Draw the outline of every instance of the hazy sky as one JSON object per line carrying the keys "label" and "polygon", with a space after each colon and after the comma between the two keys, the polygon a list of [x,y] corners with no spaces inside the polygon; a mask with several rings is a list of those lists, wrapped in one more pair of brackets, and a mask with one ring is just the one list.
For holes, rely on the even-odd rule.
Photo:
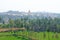
{"label": "hazy sky", "polygon": [[28,12],[26,11],[31,10],[33,12],[37,11],[46,12],[55,12],[53,13],[57,12],[55,13],[60,13],[60,0],[0,0],[0,12],[11,10],[18,11],[24,11]]}

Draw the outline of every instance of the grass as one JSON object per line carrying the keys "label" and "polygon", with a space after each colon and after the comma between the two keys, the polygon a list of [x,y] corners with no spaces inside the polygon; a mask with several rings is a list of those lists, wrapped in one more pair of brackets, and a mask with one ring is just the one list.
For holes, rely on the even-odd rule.
{"label": "grass", "polygon": [[29,40],[29,38],[25,37],[18,35],[20,36],[13,36],[14,33],[8,32],[1,32],[0,35],[0,40]]}
{"label": "grass", "polygon": [[[58,36],[58,38],[56,37],[56,33],[51,32],[47,33],[49,32],[38,32],[28,31],[19,31],[14,34],[16,34],[19,36],[12,36],[12,33],[13,34],[15,33],[7,32],[1,32],[0,35],[0,40],[60,40],[60,33],[57,34]],[[11,36],[4,36],[6,35],[11,35]],[[45,33],[45,37],[44,38],[44,33]]]}
{"label": "grass", "polygon": [[23,35],[27,37],[29,37],[33,39],[40,40],[60,40],[60,33],[57,34],[58,36],[58,38],[56,37],[56,33],[51,32],[47,33],[49,32],[45,32],[45,38],[44,36],[44,32],[30,32],[24,31],[26,32],[17,32],[17,34]]}

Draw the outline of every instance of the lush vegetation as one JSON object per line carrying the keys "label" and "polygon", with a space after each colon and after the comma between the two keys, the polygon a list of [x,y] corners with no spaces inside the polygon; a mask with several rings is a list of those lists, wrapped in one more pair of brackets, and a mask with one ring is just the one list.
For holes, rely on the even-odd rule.
{"label": "lush vegetation", "polygon": [[[2,35],[2,37],[0,37],[1,40],[5,40],[4,39],[7,40],[21,40],[19,39],[24,40],[26,39],[27,40],[60,40],[60,18],[49,18],[51,17],[47,18],[43,17],[44,18],[40,18],[36,17],[38,18],[32,18],[34,19],[28,18],[27,16],[19,19],[15,19],[15,20],[9,18],[8,23],[6,25],[4,21],[3,20],[2,24],[0,24],[0,28],[24,28],[26,30],[8,30],[7,32],[3,32],[3,34],[1,31],[0,35]],[[0,22],[1,22],[2,18],[0,18]],[[10,32],[11,32],[11,33],[10,34]],[[3,36],[4,35],[6,36]],[[7,37],[7,35],[8,35],[8,36]],[[7,38],[8,37],[10,38]],[[6,38],[7,39],[5,39],[5,38]],[[18,38],[18,39],[17,39],[17,38]]]}
{"label": "lush vegetation", "polygon": [[0,35],[0,40],[60,40],[60,33],[57,33],[58,35],[57,37],[56,33],[53,32],[48,32],[50,33],[47,32],[46,31],[44,36],[44,32],[41,32],[37,33],[39,32],[27,31],[22,31],[24,32],[20,31],[18,31],[14,34],[16,35],[12,35],[15,33],[5,32],[1,32]]}
{"label": "lush vegetation", "polygon": [[[38,18],[34,18],[32,19],[27,17],[23,17],[23,18],[12,20],[13,19],[9,19],[8,23],[6,25],[4,21],[2,23],[4,24],[0,24],[0,28],[13,28],[11,27],[18,28],[25,28],[26,30],[39,32],[43,31],[54,32],[60,32],[60,18],[52,18],[48,17],[50,18],[46,18],[42,17],[44,18],[40,18],[36,17]],[[1,17],[0,19],[1,20]],[[0,22],[1,22],[2,21],[0,21]]]}

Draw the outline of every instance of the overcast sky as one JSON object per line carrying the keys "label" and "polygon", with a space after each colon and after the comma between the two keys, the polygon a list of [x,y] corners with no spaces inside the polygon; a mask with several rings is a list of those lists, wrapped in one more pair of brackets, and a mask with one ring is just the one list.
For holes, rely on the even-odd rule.
{"label": "overcast sky", "polygon": [[57,12],[55,13],[60,13],[60,0],[0,0],[0,12],[1,12],[5,11],[3,12],[11,10],[18,11],[25,11],[28,12],[26,11],[31,10],[33,12],[39,11],[42,12],[55,12],[53,13]]}

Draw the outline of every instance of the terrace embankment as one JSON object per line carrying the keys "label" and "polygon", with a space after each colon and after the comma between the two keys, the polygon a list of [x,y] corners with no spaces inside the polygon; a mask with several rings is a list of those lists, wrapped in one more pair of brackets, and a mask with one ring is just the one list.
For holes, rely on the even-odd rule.
{"label": "terrace embankment", "polygon": [[25,28],[0,28],[0,32],[5,32],[10,31],[21,30],[25,30]]}

